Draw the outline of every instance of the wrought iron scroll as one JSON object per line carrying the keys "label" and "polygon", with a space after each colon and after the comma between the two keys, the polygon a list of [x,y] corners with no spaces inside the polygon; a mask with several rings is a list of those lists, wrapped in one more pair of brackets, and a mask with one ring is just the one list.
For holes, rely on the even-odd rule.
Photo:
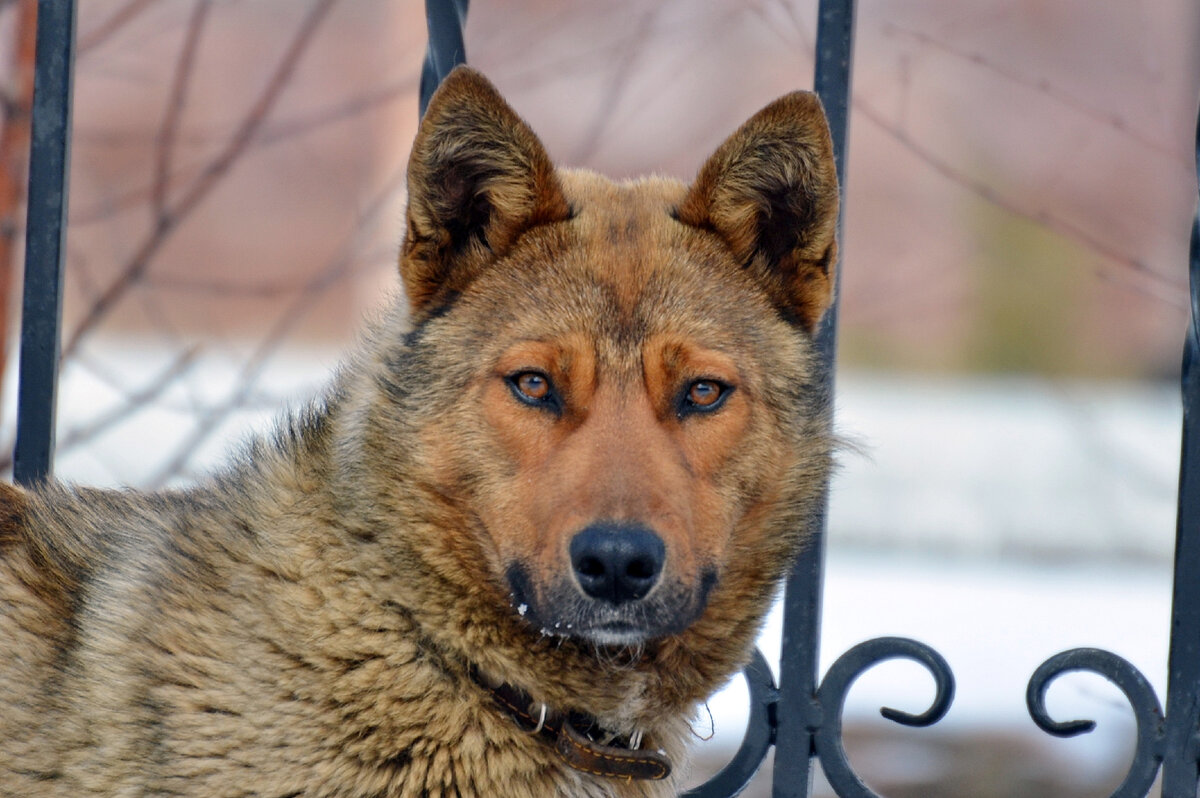
{"label": "wrought iron scroll", "polygon": [[[952,702],[955,687],[952,673],[944,658],[930,647],[906,638],[887,637],[870,640],[855,646],[841,656],[830,668],[808,703],[813,726],[809,730],[814,738],[813,748],[803,754],[806,763],[815,755],[820,762],[827,778],[839,796],[846,798],[878,798],[854,772],[848,761],[842,740],[842,720],[845,703],[850,689],[858,677],[877,664],[896,658],[906,658],[925,666],[935,680],[935,697],[929,709],[916,715],[885,707],[880,712],[885,718],[907,726],[929,726],[944,717]],[[750,690],[751,712],[742,746],[731,762],[711,780],[686,794],[687,798],[730,798],[739,794],[755,774],[773,739],[777,746],[778,717],[773,727],[770,722],[778,710],[769,670],[761,653],[755,650],[753,661],[744,674]],[[808,784],[779,782],[777,767],[774,784],[776,789],[801,790],[800,795],[808,795]]]}
{"label": "wrought iron scroll", "polygon": [[942,656],[926,645],[906,638],[886,637],[866,641],[851,648],[830,667],[817,693],[815,707],[820,714],[820,723],[815,732],[815,752],[829,783],[841,798],[879,798],[855,774],[848,761],[843,743],[842,717],[847,694],[854,681],[868,669],[886,660],[899,657],[907,658],[924,665],[935,679],[936,690],[933,702],[925,712],[915,715],[886,707],[881,709],[881,714],[888,719],[907,726],[929,726],[944,717],[952,702],[954,691],[954,680],[951,670]]}
{"label": "wrought iron scroll", "polygon": [[775,740],[776,721],[775,716],[778,700],[778,694],[770,668],[762,652],[756,649],[753,653],[751,663],[744,669],[743,674],[749,693],[750,711],[742,743],[733,758],[713,777],[699,787],[686,793],[686,798],[724,798],[738,795],[746,787],[757,771]]}
{"label": "wrought iron scroll", "polygon": [[46,478],[51,473],[54,447],[56,395],[60,349],[63,263],[64,259],[72,95],[75,18],[75,0],[39,0],[37,15],[35,71],[26,231],[26,246],[18,395],[17,430],[14,458],[14,480],[26,485]]}
{"label": "wrought iron scroll", "polygon": [[[1148,681],[1132,664],[1111,652],[1092,648],[1080,648],[1062,652],[1045,661],[1031,677],[1027,690],[1026,703],[1031,716],[1040,729],[1054,736],[1070,737],[1092,731],[1096,724],[1090,720],[1055,721],[1047,714],[1045,696],[1051,682],[1063,674],[1072,671],[1088,671],[1102,676],[1117,686],[1130,702],[1136,719],[1137,739],[1134,758],[1124,780],[1113,794],[1113,798],[1134,798],[1148,794],[1157,774],[1162,758],[1162,746],[1164,731],[1164,716],[1157,697]],[[1192,794],[1196,791],[1193,783]]]}

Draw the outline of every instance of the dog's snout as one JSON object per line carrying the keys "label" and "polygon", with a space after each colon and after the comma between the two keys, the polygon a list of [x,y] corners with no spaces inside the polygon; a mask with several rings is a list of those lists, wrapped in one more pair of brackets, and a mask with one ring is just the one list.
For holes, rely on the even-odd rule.
{"label": "dog's snout", "polygon": [[616,523],[597,523],[577,533],[571,541],[569,551],[571,561],[578,583],[588,596],[618,604],[634,601],[645,597],[658,581],[665,559],[665,547],[660,537],[652,531],[640,525]]}

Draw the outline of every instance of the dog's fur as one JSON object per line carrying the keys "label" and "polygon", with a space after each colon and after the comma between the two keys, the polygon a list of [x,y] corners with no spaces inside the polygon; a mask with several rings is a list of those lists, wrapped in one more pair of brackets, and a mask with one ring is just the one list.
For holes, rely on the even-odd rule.
{"label": "dog's fur", "polygon": [[[822,491],[832,459],[827,402],[814,382],[812,335],[832,295],[837,189],[825,116],[813,94],[793,93],[764,108],[717,150],[690,186],[659,178],[616,184],[588,172],[555,170],[536,137],[481,75],[460,67],[440,87],[418,132],[409,169],[409,206],[400,269],[407,297],[384,315],[318,403],[199,487],[156,495],[47,485],[30,491],[0,485],[0,794],[7,796],[661,796],[675,793],[679,781],[628,781],[572,771],[542,741],[521,731],[469,674],[513,684],[551,707],[588,713],[623,735],[639,729],[681,769],[695,708],[740,668]],[[585,594],[572,567],[571,540],[601,521],[647,529],[665,544],[661,574],[648,594],[619,604]]]}

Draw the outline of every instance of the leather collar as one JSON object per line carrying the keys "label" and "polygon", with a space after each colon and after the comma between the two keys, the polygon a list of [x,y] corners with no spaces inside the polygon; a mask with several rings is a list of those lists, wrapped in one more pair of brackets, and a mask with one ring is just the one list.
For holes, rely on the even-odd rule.
{"label": "leather collar", "polygon": [[670,775],[671,765],[663,753],[650,749],[636,750],[627,738],[606,739],[613,736],[606,733],[595,718],[578,712],[559,712],[535,701],[521,689],[507,683],[493,685],[483,678],[476,667],[471,666],[471,678],[490,694],[497,706],[510,716],[522,731],[535,735],[551,747],[563,762],[573,768],[593,775],[630,780],[661,780]]}

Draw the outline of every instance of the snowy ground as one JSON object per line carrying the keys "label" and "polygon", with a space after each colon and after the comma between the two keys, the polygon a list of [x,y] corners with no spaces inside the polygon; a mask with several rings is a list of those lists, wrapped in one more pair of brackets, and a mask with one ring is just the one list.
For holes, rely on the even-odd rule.
{"label": "snowy ground", "polygon": [[[1012,379],[934,380],[843,373],[839,378],[838,430],[854,443],[833,486],[821,669],[851,645],[877,635],[909,636],[930,644],[946,657],[959,680],[955,704],[940,729],[1024,729],[1084,768],[1129,745],[1133,716],[1118,693],[1096,676],[1066,675],[1049,692],[1049,706],[1055,717],[1086,717],[1100,721],[1097,732],[1072,741],[1053,740],[1036,731],[1024,710],[1025,682],[1043,660],[1066,647],[1106,647],[1135,663],[1163,696],[1166,665],[1180,411],[1173,387]],[[232,351],[199,358],[143,411],[62,452],[57,472],[66,479],[96,484],[144,484],[155,481],[182,451],[196,449],[185,472],[205,469],[250,428],[264,428],[281,405],[277,397],[310,395],[336,361],[334,353],[283,351],[258,372],[238,370],[244,354]],[[119,411],[128,395],[149,387],[171,356],[156,348],[101,341],[91,346],[86,366],[68,369],[61,388],[60,441]],[[921,711],[932,696],[932,681],[919,666],[898,661],[878,666],[856,683],[846,709],[849,718],[874,718],[882,705]],[[715,757],[736,745],[743,724],[745,692],[739,681],[710,702],[717,732],[708,749]],[[769,619],[761,646],[772,663],[777,659],[780,618]],[[255,379],[242,397],[250,406],[223,416],[213,412],[233,400],[248,375]],[[707,734],[706,716],[696,726]],[[11,395],[4,416],[12,419]]]}
{"label": "snowy ground", "polygon": [[850,374],[838,377],[838,429],[853,442],[860,442],[863,454],[846,453],[843,472],[833,483],[831,526],[840,539],[874,547],[899,545],[935,553],[1075,559],[1081,556],[1169,559],[1173,551],[1181,412],[1177,386],[1020,378],[938,379]]}

